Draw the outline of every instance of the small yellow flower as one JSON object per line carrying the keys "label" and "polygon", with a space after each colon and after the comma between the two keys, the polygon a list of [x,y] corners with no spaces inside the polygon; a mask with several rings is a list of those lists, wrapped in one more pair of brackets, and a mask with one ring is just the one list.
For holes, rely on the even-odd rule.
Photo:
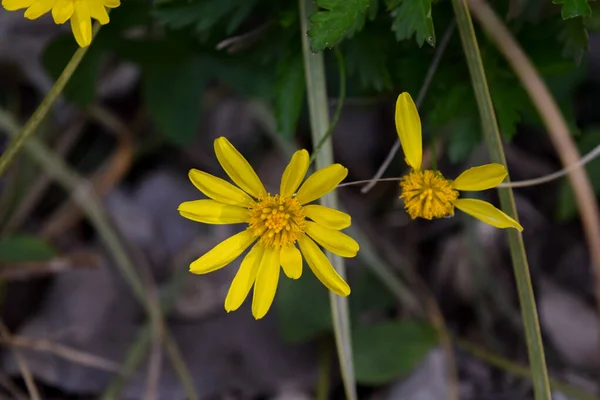
{"label": "small yellow flower", "polygon": [[117,8],[120,4],[120,0],[2,0],[2,6],[9,11],[15,11],[21,9],[26,9],[24,16],[29,19],[36,19],[51,11],[55,24],[62,24],[69,20],[71,21],[71,28],[76,40],[80,47],[86,47],[90,45],[92,38],[92,29],[91,18],[96,19],[102,25],[109,23],[109,17],[106,8]]}
{"label": "small yellow flower", "polygon": [[244,258],[227,294],[224,307],[229,312],[238,309],[254,286],[252,313],[256,319],[262,318],[268,311],[274,299],[279,278],[281,266],[286,276],[295,280],[302,275],[302,255],[318,279],[330,290],[340,296],[349,296],[350,287],[338,274],[317,244],[342,257],[355,257],[360,247],[351,237],[339,231],[351,225],[351,216],[339,211],[319,205],[308,204],[333,190],[347,175],[347,169],[339,164],[334,164],[316,171],[301,185],[309,166],[309,155],[305,149],[295,152],[282,177],[279,194],[273,195],[267,192],[256,173],[247,161],[225,137],[215,139],[214,146],[218,161],[237,187],[226,181],[201,171],[192,169],[189,174],[190,181],[210,199],[190,201],[181,204],[178,210],[183,217],[202,223],[213,224],[227,224],[246,223],[248,228],[222,242],[190,265],[190,271],[198,275],[214,271],[227,265],[254,243],[256,243]]}
{"label": "small yellow flower", "polygon": [[481,191],[498,186],[508,174],[504,166],[500,164],[494,163],[468,169],[461,174],[453,181],[446,179],[439,171],[429,170],[421,170],[422,154],[421,121],[416,107],[410,95],[405,92],[398,97],[396,105],[395,121],[398,134],[405,156],[405,160],[411,168],[411,172],[402,178],[400,185],[402,190],[400,198],[404,200],[406,210],[412,219],[419,217],[429,219],[453,216],[455,207],[464,212],[486,223],[498,228],[515,228],[522,232],[522,227],[519,223],[491,204],[484,201],[475,199],[459,198],[459,191]]}

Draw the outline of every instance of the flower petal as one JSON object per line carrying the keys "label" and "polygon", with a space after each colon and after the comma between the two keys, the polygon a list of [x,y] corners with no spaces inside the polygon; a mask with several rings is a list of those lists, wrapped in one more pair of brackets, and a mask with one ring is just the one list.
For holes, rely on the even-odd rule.
{"label": "flower petal", "polygon": [[248,194],[226,181],[217,177],[196,169],[191,169],[188,176],[195,187],[211,199],[227,204],[245,207],[252,207],[255,202]]}
{"label": "flower petal", "polygon": [[95,0],[97,1],[91,1],[87,4],[89,4],[89,8],[90,16],[98,21],[102,25],[109,24],[109,16],[103,3],[103,2]]}
{"label": "flower petal", "polygon": [[248,247],[255,241],[255,238],[250,230],[245,230],[230,237],[219,244],[199,258],[190,264],[190,272],[197,274],[203,274],[211,272],[221,268],[232,262],[236,258]]}
{"label": "flower petal", "polygon": [[247,209],[222,203],[212,200],[203,200],[190,201],[181,203],[178,210],[182,216],[194,221],[209,224],[231,224],[247,222],[249,219],[249,213]]}
{"label": "flower petal", "polygon": [[52,14],[55,24],[62,24],[71,18],[74,12],[74,0],[57,0],[57,1],[52,9]]}
{"label": "flower petal", "polygon": [[299,189],[296,196],[297,201],[301,204],[305,204],[321,197],[333,190],[348,174],[348,170],[340,164],[332,164],[317,171],[310,176]]}
{"label": "flower petal", "polygon": [[399,95],[396,103],[395,120],[397,131],[405,157],[406,162],[413,170],[420,170],[422,162],[422,135],[420,118],[416,107],[409,93],[405,92]]}
{"label": "flower petal", "polygon": [[54,0],[37,0],[25,11],[24,16],[26,18],[32,20],[36,19],[49,12],[54,4]]}
{"label": "flower petal", "polygon": [[258,271],[254,288],[254,292],[252,306],[252,314],[257,320],[262,318],[267,313],[273,302],[276,293],[280,272],[280,264],[279,249],[267,247],[264,252]]}
{"label": "flower petal", "polygon": [[2,0],[2,6],[8,11],[14,11],[25,8],[29,7],[33,4],[35,0]]}
{"label": "flower petal", "polygon": [[120,6],[120,0],[103,0],[103,3],[105,7],[111,8],[115,8]]}
{"label": "flower petal", "polygon": [[515,228],[520,231],[523,231],[523,227],[519,223],[509,216],[489,203],[478,199],[457,199],[455,203],[456,208],[488,224],[498,228]]}
{"label": "flower petal", "polygon": [[505,167],[501,164],[496,163],[492,163],[481,166],[470,168],[459,175],[452,183],[453,188],[463,191],[477,191],[486,190],[498,186],[504,180],[508,173]]}
{"label": "flower petal", "polygon": [[86,47],[90,45],[92,38],[92,30],[90,12],[87,1],[74,0],[74,11],[71,20],[71,28],[76,40],[80,47]]}
{"label": "flower petal", "polygon": [[293,244],[288,246],[282,247],[280,253],[280,262],[284,272],[286,276],[292,279],[297,279],[301,277],[302,273],[302,256],[299,250]]}
{"label": "flower petal", "polygon": [[302,182],[309,167],[310,159],[308,152],[305,150],[299,150],[294,153],[282,176],[280,187],[280,196],[291,197]]}
{"label": "flower petal", "polygon": [[317,278],[330,290],[336,294],[344,297],[349,295],[351,291],[349,286],[333,267],[328,259],[311,238],[303,234],[298,240],[299,245],[305,260]]}
{"label": "flower petal", "polygon": [[349,236],[341,232],[324,227],[314,222],[308,221],[306,224],[306,233],[319,244],[331,252],[340,256],[350,258],[356,256],[359,249],[359,246],[357,242]]}
{"label": "flower petal", "polygon": [[225,310],[228,312],[237,310],[242,305],[255,281],[264,250],[263,246],[257,244],[252,248],[244,258],[232,282],[225,300]]}
{"label": "flower petal", "polygon": [[351,225],[351,219],[350,215],[332,208],[314,204],[315,205],[308,205],[303,207],[304,215],[319,224],[328,228],[338,230],[344,229]]}
{"label": "flower petal", "polygon": [[267,193],[262,183],[254,170],[246,160],[225,137],[219,137],[214,142],[214,147],[217,158],[219,162],[229,177],[242,189],[256,198],[264,197]]}

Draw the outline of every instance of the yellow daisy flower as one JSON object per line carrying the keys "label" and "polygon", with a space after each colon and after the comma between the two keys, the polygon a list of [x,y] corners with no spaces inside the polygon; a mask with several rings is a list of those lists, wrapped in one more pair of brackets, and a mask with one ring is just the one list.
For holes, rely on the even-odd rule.
{"label": "yellow daisy flower", "polygon": [[70,19],[72,31],[76,40],[80,47],[85,47],[90,45],[92,38],[92,29],[91,18],[95,19],[103,25],[109,23],[109,17],[106,8],[117,8],[120,4],[120,0],[2,0],[2,6],[9,11],[15,11],[21,9],[26,9],[24,16],[29,19],[34,20],[51,11],[55,24],[62,24]]}
{"label": "yellow daisy flower", "polygon": [[268,311],[274,299],[279,278],[281,266],[286,276],[295,280],[302,275],[302,255],[318,279],[330,290],[340,296],[348,296],[351,288],[335,270],[317,243],[333,253],[343,257],[354,257],[359,249],[357,242],[339,230],[351,225],[351,216],[334,209],[310,203],[331,191],[347,176],[347,169],[339,164],[330,165],[315,172],[301,185],[309,166],[309,154],[305,149],[294,153],[282,176],[279,195],[268,193],[256,173],[247,161],[226,138],[220,137],[214,141],[215,153],[220,164],[237,187],[226,181],[196,169],[190,170],[189,177],[196,188],[211,199],[183,202],[177,209],[183,217],[199,222],[210,224],[227,224],[246,223],[248,228],[222,242],[190,265],[190,272],[197,274],[203,274],[217,270],[229,264],[254,243],[254,245],[244,258],[231,285],[225,301],[226,312],[238,310],[254,285],[252,312],[256,319],[262,318]]}
{"label": "yellow daisy flower", "polygon": [[421,170],[422,154],[421,121],[416,107],[410,95],[405,92],[398,97],[396,105],[395,120],[397,131],[405,156],[405,160],[411,168],[411,172],[403,177],[400,184],[402,192],[401,197],[405,203],[405,209],[412,219],[419,217],[429,219],[453,216],[455,207],[464,212],[486,223],[498,228],[515,228],[522,232],[522,226],[515,220],[489,203],[478,199],[459,198],[459,191],[481,191],[498,186],[508,174],[506,169],[502,164],[493,163],[468,169],[461,174],[453,181],[445,178],[439,171],[431,170]]}

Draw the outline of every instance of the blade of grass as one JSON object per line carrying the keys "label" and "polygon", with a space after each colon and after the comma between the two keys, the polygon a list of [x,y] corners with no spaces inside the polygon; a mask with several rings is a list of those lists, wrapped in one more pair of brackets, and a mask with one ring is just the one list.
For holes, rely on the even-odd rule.
{"label": "blade of grass", "polygon": [[[528,263],[521,234],[516,229],[507,229],[511,255],[518,292],[532,374],[532,380],[536,400],[550,400],[551,396],[542,341]],[[462,43],[470,73],[484,133],[489,149],[491,160],[506,166],[504,151],[494,111],[474,29],[466,0],[452,0],[453,6]],[[518,216],[511,188],[499,188],[498,192],[502,209],[510,216],[518,220]]]}
{"label": "blade of grass", "polygon": [[[315,11],[315,5],[312,0],[299,0],[302,45],[304,62],[308,104],[313,145],[317,146],[322,138],[326,135],[330,125],[329,120],[329,114],[326,90],[326,81],[323,57],[322,53],[312,54],[307,34],[308,28],[308,15]],[[347,298],[340,297],[331,292],[329,292],[334,330],[341,372],[347,399],[352,400],[357,400],[356,386],[351,342],[349,308]],[[333,163],[333,149],[330,141],[324,143],[315,160],[316,169],[322,168]],[[338,273],[344,278],[346,277],[344,260],[340,257],[327,252],[327,256]],[[319,200],[322,205],[336,209],[338,205],[337,193],[333,191]]]}
{"label": "blade of grass", "polygon": [[[506,27],[497,16],[494,11],[484,0],[469,1],[470,7],[484,29],[511,66],[529,95],[545,125],[550,138],[564,166],[578,165],[584,162],[570,133],[567,123],[550,91],[530,60]],[[568,169],[568,178],[575,197],[586,239],[588,250],[591,256],[595,282],[595,293],[598,312],[600,309],[600,215],[594,191],[589,177],[583,167]]]}
{"label": "blade of grass", "polygon": [[[4,174],[17,155],[22,149],[24,145],[36,131],[58,98],[76,70],[88,50],[90,46],[82,48],[78,48],[53,86],[24,126],[19,131],[0,158],[0,177]],[[99,23],[95,23],[92,34],[94,38],[101,26]]]}

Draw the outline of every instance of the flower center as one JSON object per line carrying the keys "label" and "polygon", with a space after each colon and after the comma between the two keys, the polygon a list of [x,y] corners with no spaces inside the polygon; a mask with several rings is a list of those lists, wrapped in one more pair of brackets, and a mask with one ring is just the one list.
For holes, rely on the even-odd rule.
{"label": "flower center", "polygon": [[272,196],[269,193],[265,198],[261,199],[250,211],[249,229],[253,230],[253,235],[260,238],[261,243],[269,247],[280,248],[294,243],[300,236],[304,232],[306,223],[303,209],[296,199],[289,197],[283,197],[279,195]]}
{"label": "flower center", "polygon": [[427,219],[439,218],[454,215],[454,203],[458,196],[458,191],[452,188],[451,184],[442,174],[437,171],[430,170],[418,171],[413,170],[407,175],[403,177],[400,184],[402,191],[400,198],[404,199],[405,205],[405,209],[412,219],[419,217]]}

